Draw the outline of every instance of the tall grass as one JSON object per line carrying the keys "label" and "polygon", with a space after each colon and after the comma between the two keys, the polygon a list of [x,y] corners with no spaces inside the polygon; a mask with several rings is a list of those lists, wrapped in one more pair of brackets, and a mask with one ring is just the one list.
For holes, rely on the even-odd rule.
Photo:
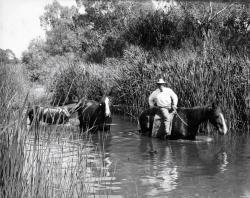
{"label": "tall grass", "polygon": [[[52,128],[42,125],[37,130],[38,137],[36,137],[33,130],[28,131],[26,127],[26,122],[24,118],[18,117],[19,120],[12,125],[4,126],[6,130],[2,131],[0,147],[1,154],[0,171],[1,175],[0,186],[0,197],[25,197],[29,198],[40,197],[87,197],[91,195],[95,195],[108,196],[110,191],[107,186],[111,185],[113,172],[110,173],[109,168],[105,165],[103,152],[103,148],[98,148],[92,142],[91,137],[86,137],[82,138],[74,128],[63,126],[55,126]],[[105,141],[105,137],[103,136],[100,141]],[[12,117],[11,120],[16,119]],[[100,189],[107,189],[100,191]]]}
{"label": "tall grass", "polygon": [[229,127],[236,130],[241,128],[246,124],[245,105],[244,101],[247,94],[247,83],[249,72],[249,60],[241,57],[227,55],[227,56],[221,54],[224,53],[219,50],[210,51],[206,58],[195,51],[180,50],[176,51],[169,50],[162,53],[160,59],[157,57],[148,61],[148,53],[139,48],[133,48],[130,54],[128,51],[125,61],[122,63],[124,67],[120,70],[120,76],[117,80],[117,94],[116,102],[120,104],[124,104],[130,107],[131,114],[138,117],[142,109],[148,108],[148,95],[156,88],[155,82],[160,77],[164,77],[167,82],[167,86],[171,87],[177,94],[179,98],[179,106],[188,107],[199,105],[208,105],[215,101],[220,104],[224,111]]}
{"label": "tall grass", "polygon": [[[148,96],[156,87],[155,83],[158,78],[164,77],[167,82],[167,86],[171,87],[177,94],[179,98],[179,107],[191,107],[199,105],[208,105],[214,102],[219,103],[224,112],[229,128],[233,129],[232,131],[243,129],[247,122],[245,99],[247,96],[247,86],[249,75],[249,58],[225,53],[222,47],[212,40],[205,47],[201,46],[198,51],[187,43],[186,47],[178,50],[167,49],[163,50],[148,51],[138,46],[132,46],[124,51],[124,55],[121,59],[108,62],[109,65],[84,65],[71,67],[63,72],[58,78],[59,85],[63,88],[63,95],[59,89],[55,89],[60,97],[66,94],[71,86],[73,92],[77,94],[76,90],[85,91],[85,98],[98,100],[105,91],[113,96],[112,104],[122,106],[124,113],[136,120],[142,111],[148,107]],[[76,78],[79,76],[87,81],[79,81],[72,86],[72,79]],[[85,75],[77,70],[85,71]],[[112,90],[112,92],[107,92],[107,90]],[[69,81],[65,80],[66,77]]]}
{"label": "tall grass", "polygon": [[53,104],[60,105],[64,104],[73,103],[74,100],[78,100],[82,98],[87,98],[93,100],[99,101],[104,94],[109,94],[113,86],[113,82],[112,78],[114,78],[117,69],[112,69],[115,71],[110,71],[110,69],[101,65],[86,64],[79,62],[70,62],[66,67],[60,70],[57,75],[54,76],[49,86],[53,92]]}
{"label": "tall grass", "polygon": [[[0,134],[0,197],[33,197],[85,197],[99,195],[108,196],[109,190],[99,191],[98,185],[104,188],[112,182],[112,177],[107,181],[107,177],[109,170],[105,165],[103,155],[103,148],[99,149],[91,142],[91,138],[85,140],[80,137],[78,131],[75,127],[59,126],[55,126],[52,128],[42,125],[36,131],[27,129],[27,122],[26,109],[28,96],[20,98],[19,108],[17,109],[12,107],[15,96],[19,96],[16,84],[18,79],[7,75],[1,77],[1,97],[6,100],[0,100],[0,109],[1,113],[0,126],[1,127]],[[11,67],[6,67],[4,71],[9,74]],[[38,135],[35,139],[35,131]]]}

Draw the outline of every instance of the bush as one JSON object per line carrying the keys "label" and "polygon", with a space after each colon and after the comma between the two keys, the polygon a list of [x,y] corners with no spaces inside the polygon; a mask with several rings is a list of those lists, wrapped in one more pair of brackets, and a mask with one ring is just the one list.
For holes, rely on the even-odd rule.
{"label": "bush", "polygon": [[240,54],[250,54],[250,17],[249,10],[245,9],[241,9],[240,13],[235,11],[231,13],[228,17],[224,19],[223,27],[221,28],[219,36],[220,40],[220,42],[224,44],[226,49],[234,54],[236,51]]}
{"label": "bush", "polygon": [[53,93],[52,104],[55,105],[61,105],[71,103],[77,97],[86,97],[87,93],[89,79],[88,77],[88,73],[86,73],[85,69],[75,64],[71,63],[68,67],[62,69],[57,73],[54,76],[50,86]]}
{"label": "bush", "polygon": [[155,12],[146,14],[142,14],[137,18],[132,20],[129,25],[128,28],[124,34],[124,38],[130,43],[134,45],[138,45],[146,49],[158,48],[161,49],[165,48],[167,46],[174,48],[179,48],[181,45],[179,32],[177,30],[177,24],[169,19],[168,15],[163,12],[157,11]]}
{"label": "bush", "polygon": [[70,63],[67,68],[61,69],[59,73],[54,76],[53,80],[49,86],[51,87],[51,91],[53,91],[53,105],[60,105],[67,104],[71,103],[75,101],[75,99],[87,98],[87,99],[99,101],[104,94],[109,94],[112,86],[112,78],[110,77],[112,74],[108,68],[105,68],[100,65],[84,65],[78,62]]}

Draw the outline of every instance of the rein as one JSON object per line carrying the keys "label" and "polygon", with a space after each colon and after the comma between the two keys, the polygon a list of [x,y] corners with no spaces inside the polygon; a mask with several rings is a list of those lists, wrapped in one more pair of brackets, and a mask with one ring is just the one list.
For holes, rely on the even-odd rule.
{"label": "rein", "polygon": [[[176,110],[178,108],[174,109],[174,114],[176,114],[181,121],[187,126],[190,127],[183,119],[178,113]],[[171,107],[169,106],[165,106],[163,107],[158,107],[161,108],[165,108],[169,109]]]}
{"label": "rein", "polygon": [[176,110],[175,113],[184,124],[189,127],[189,126],[181,117],[177,112]]}
{"label": "rein", "polygon": [[[174,112],[176,114],[181,121],[182,122],[188,127],[190,127],[178,113],[176,110],[176,108]],[[112,105],[115,107],[133,107],[135,106],[125,105]],[[160,108],[170,108],[170,106],[165,106],[163,107],[157,107]]]}

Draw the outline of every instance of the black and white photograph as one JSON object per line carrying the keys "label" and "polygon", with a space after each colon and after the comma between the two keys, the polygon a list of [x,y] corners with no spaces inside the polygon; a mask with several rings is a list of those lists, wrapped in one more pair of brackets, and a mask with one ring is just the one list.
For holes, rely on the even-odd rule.
{"label": "black and white photograph", "polygon": [[244,198],[250,198],[250,0],[0,0],[0,198]]}

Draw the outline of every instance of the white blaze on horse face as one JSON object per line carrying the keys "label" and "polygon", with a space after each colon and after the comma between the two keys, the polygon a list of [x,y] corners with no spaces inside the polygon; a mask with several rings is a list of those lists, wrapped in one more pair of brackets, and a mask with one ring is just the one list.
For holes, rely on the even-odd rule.
{"label": "white blaze on horse face", "polygon": [[109,99],[110,98],[106,97],[104,103],[105,101],[105,116],[109,117],[111,114],[109,106]]}
{"label": "white blaze on horse face", "polygon": [[222,119],[223,129],[223,134],[226,134],[228,129],[227,128],[224,117],[222,113],[220,113],[221,121]]}

